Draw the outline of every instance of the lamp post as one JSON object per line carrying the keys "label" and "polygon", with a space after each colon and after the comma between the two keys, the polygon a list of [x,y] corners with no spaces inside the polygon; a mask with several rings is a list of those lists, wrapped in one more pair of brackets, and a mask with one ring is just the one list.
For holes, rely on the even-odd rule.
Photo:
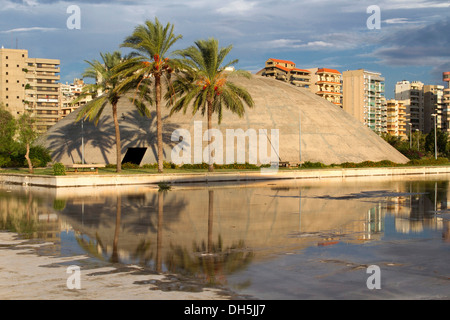
{"label": "lamp post", "polygon": [[412,127],[411,123],[408,123],[409,127],[410,135],[409,134],[410,145],[410,149],[412,149],[412,135],[411,131]]}
{"label": "lamp post", "polygon": [[420,147],[420,140],[419,133],[419,129],[415,129],[415,130],[417,133],[417,151],[419,151]]}
{"label": "lamp post", "polygon": [[85,162],[84,155],[84,119],[82,119],[81,124],[81,131],[82,147],[82,164],[86,163]]}
{"label": "lamp post", "polygon": [[436,126],[437,118],[437,114],[432,114],[432,116],[434,119],[434,127],[435,143],[435,159],[437,159],[437,130]]}

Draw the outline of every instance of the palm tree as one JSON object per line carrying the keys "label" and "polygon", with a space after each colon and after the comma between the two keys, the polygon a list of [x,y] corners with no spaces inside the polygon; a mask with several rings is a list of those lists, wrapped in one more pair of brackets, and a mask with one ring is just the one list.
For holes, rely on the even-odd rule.
{"label": "palm tree", "polygon": [[[131,54],[135,58],[130,61],[130,66],[123,66],[123,70],[121,74],[125,75],[128,79],[124,84],[133,81],[138,82],[137,89],[142,91],[141,87],[149,84],[151,77],[153,80],[152,85],[154,88],[154,103],[156,108],[157,126],[158,172],[163,172],[163,150],[162,127],[161,102],[162,98],[162,81],[165,80],[170,83],[171,74],[178,68],[179,62],[175,59],[169,59],[169,49],[173,46],[175,42],[183,37],[180,35],[175,35],[173,31],[174,26],[168,23],[164,27],[156,17],[154,22],[148,20],[142,25],[137,26],[131,36],[127,37],[124,41],[121,47],[128,47],[137,50]],[[146,90],[147,94],[150,91]]]}
{"label": "palm tree", "polygon": [[[224,48],[219,48],[218,40],[211,38],[207,40],[200,40],[195,42],[195,46],[190,47],[177,53],[184,58],[183,63],[189,67],[184,70],[184,76],[174,81],[174,87],[175,97],[179,98],[176,102],[168,101],[171,106],[171,114],[183,110],[185,114],[188,107],[192,102],[193,114],[200,110],[203,115],[207,114],[207,120],[209,136],[208,137],[211,142],[212,114],[218,113],[218,123],[221,123],[224,107],[242,118],[245,112],[244,103],[251,109],[254,105],[253,99],[246,89],[228,81],[228,76],[232,74],[240,75],[250,78],[251,76],[249,72],[239,70],[230,72],[226,69],[239,61],[234,60],[225,64],[223,64],[226,57],[232,49],[232,45]],[[208,171],[214,171],[214,167],[210,160]]]}
{"label": "palm tree", "polygon": [[[116,171],[121,173],[121,143],[117,109],[119,100],[125,93],[131,89],[134,83],[127,81],[125,85],[122,85],[124,78],[116,76],[118,71],[115,67],[122,65],[127,58],[122,56],[118,50],[111,53],[100,53],[102,61],[95,60],[86,62],[90,65],[83,74],[83,78],[91,78],[96,80],[96,84],[89,84],[84,87],[82,95],[72,103],[76,103],[84,97],[90,95],[95,98],[85,105],[78,114],[76,121],[83,119],[88,119],[97,125],[103,111],[107,105],[111,105],[112,108],[116,142],[116,160],[117,166]],[[149,115],[149,112],[142,100],[134,102],[136,106],[142,115]]]}

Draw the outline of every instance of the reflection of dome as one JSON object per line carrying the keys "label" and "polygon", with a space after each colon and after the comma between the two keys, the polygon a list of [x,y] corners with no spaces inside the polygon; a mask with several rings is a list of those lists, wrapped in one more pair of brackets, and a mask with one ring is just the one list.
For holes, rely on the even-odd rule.
{"label": "reflection of dome", "polygon": [[[254,75],[252,79],[240,78],[231,80],[245,86],[255,100],[255,107],[248,110],[242,119],[225,109],[222,124],[218,125],[216,116],[213,117],[213,128],[219,128],[223,134],[224,160],[226,153],[226,129],[260,130],[267,129],[268,138],[272,129],[279,129],[279,156],[281,161],[299,162],[299,133],[301,127],[301,160],[330,164],[335,163],[390,160],[399,163],[404,163],[408,160],[376,134],[341,109],[305,89],[296,87],[279,81]],[[122,98],[119,102],[119,119],[121,127],[122,151],[124,157],[130,148],[147,148],[141,163],[156,163],[156,118],[153,111],[151,120],[140,117],[127,98]],[[53,126],[41,140],[48,147],[53,151],[53,159],[67,164],[81,162],[81,123],[73,124],[77,112],[74,112]],[[111,112],[111,108],[107,106],[97,128],[92,123],[84,122],[85,159],[87,163],[115,163],[115,140]],[[165,161],[171,161],[171,149],[176,143],[170,141],[172,132],[177,128],[190,130],[193,156],[194,152],[194,121],[203,121],[203,132],[207,129],[206,118],[198,114],[194,118],[190,110],[186,114],[178,113],[166,118],[164,123]],[[168,110],[163,107],[163,117],[168,115]],[[248,141],[246,147],[246,161],[248,161]],[[207,143],[203,142],[202,148],[206,148]]]}

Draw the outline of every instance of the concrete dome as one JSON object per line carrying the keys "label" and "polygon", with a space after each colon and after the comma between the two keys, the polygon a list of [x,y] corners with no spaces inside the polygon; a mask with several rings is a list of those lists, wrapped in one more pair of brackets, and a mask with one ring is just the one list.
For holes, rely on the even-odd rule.
{"label": "concrete dome", "polygon": [[[390,160],[397,163],[404,163],[409,160],[387,143],[375,133],[340,108],[303,88],[299,88],[283,82],[264,77],[253,75],[251,79],[232,77],[232,81],[245,87],[253,97],[255,105],[253,109],[247,109],[245,116],[241,118],[225,109],[221,125],[217,125],[217,116],[213,116],[213,128],[220,129],[223,135],[223,158],[225,163],[226,155],[226,129],[254,130],[258,134],[260,129],[266,129],[268,139],[277,128],[279,136],[278,160],[295,163],[307,161],[329,164],[335,163]],[[130,155],[137,150],[143,153],[141,164],[156,163],[156,118],[154,110],[150,119],[141,117],[134,108],[128,98],[123,97],[118,105],[123,157]],[[53,160],[67,164],[80,163],[82,158],[82,137],[81,122],[75,124],[76,111],[54,125],[38,142],[52,150]],[[85,120],[83,128],[85,163],[116,163],[115,139],[111,107],[106,107],[97,127]],[[164,153],[164,161],[172,161],[171,152],[178,142],[171,142],[171,136],[175,129],[187,129],[191,135],[192,153],[191,162],[194,163],[194,150],[200,146],[195,144],[194,121],[201,121],[204,133],[207,128],[206,116],[199,114],[192,116],[190,109],[185,115],[181,112],[169,117],[167,108],[163,107]],[[245,145],[246,154],[245,161],[249,161],[249,141]],[[201,146],[202,150],[207,148],[208,144],[205,140]],[[269,140],[268,151],[276,142]]]}

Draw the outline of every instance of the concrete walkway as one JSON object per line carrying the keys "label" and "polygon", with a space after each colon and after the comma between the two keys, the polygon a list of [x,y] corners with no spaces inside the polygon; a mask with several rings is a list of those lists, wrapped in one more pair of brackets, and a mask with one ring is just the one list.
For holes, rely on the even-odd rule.
{"label": "concrete walkway", "polygon": [[370,177],[414,175],[418,176],[450,173],[450,166],[427,166],[425,167],[400,167],[378,168],[354,168],[338,169],[284,170],[268,172],[255,171],[200,173],[180,173],[158,174],[132,174],[78,175],[54,176],[19,174],[0,174],[0,183],[14,184],[30,186],[40,186],[57,188],[62,187],[110,186],[133,185],[156,184],[163,182],[172,184],[183,183],[205,183],[228,182],[237,182],[277,180],[292,180],[297,179],[306,180],[329,179],[343,179],[351,177]]}

